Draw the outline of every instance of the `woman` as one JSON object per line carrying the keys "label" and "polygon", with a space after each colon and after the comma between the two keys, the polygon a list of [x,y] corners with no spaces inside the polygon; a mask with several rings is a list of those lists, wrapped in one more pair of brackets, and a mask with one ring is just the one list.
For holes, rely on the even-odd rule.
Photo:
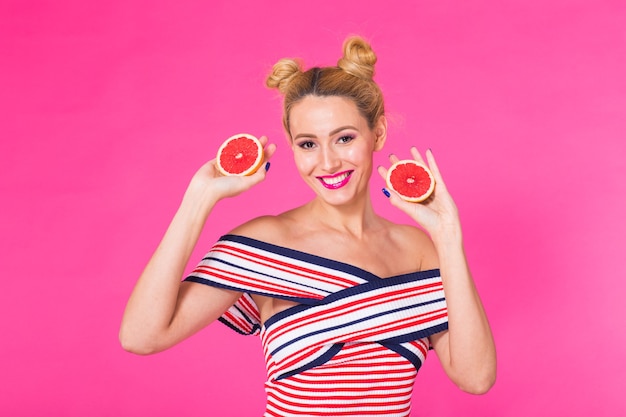
{"label": "woman", "polygon": [[[241,225],[220,239],[191,275],[181,283],[182,274],[212,208],[223,198],[236,196],[263,180],[270,165],[249,177],[222,177],[211,160],[194,175],[177,213],[131,295],[122,322],[120,337],[124,349],[144,355],[167,349],[218,319],[243,334],[261,334],[268,375],[266,416],[312,415],[409,416],[413,380],[430,347],[435,350],[449,378],[464,391],[477,394],[487,392],[495,381],[496,357],[491,331],[465,259],[459,216],[430,151],[425,154],[437,184],[434,194],[423,204],[409,203],[383,189],[392,204],[409,215],[420,227],[395,224],[374,213],[368,187],[373,168],[373,153],[382,149],[388,134],[382,94],[373,79],[376,57],[367,41],[354,36],[344,42],[344,54],[336,67],[316,68],[303,71],[299,62],[285,58],[276,64],[266,84],[284,94],[284,123],[299,173],[316,194],[312,201],[276,216],[261,216]],[[262,136],[267,161],[277,148]],[[410,149],[414,159],[423,160],[415,148]],[[378,167],[378,173],[385,178],[386,168]]]}

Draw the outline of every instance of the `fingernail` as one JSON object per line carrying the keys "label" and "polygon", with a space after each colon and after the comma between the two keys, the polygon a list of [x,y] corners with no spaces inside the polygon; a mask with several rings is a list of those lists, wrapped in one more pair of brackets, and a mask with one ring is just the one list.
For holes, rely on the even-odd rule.
{"label": "fingernail", "polygon": [[267,172],[269,170],[270,166],[270,162],[267,162],[265,165],[265,171]]}
{"label": "fingernail", "polygon": [[386,188],[382,188],[382,191],[384,195],[388,198],[390,198],[390,193]]}

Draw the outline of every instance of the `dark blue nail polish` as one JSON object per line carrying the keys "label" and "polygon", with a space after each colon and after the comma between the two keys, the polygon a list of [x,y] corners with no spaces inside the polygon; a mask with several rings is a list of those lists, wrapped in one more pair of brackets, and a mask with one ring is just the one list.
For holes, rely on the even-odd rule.
{"label": "dark blue nail polish", "polygon": [[267,162],[265,165],[265,171],[267,172],[269,170],[270,166],[270,162]]}
{"label": "dark blue nail polish", "polygon": [[384,195],[388,198],[390,198],[390,193],[386,188],[382,188],[382,191]]}

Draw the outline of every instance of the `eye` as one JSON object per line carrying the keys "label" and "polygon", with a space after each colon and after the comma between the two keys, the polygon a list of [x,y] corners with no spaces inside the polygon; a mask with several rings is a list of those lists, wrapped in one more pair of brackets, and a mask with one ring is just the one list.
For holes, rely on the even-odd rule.
{"label": "eye", "polygon": [[298,146],[303,149],[312,149],[315,145],[316,144],[312,141],[305,141],[298,143]]}
{"label": "eye", "polygon": [[338,142],[344,144],[348,143],[354,139],[354,136],[350,135],[343,135],[345,136],[341,136],[338,140]]}

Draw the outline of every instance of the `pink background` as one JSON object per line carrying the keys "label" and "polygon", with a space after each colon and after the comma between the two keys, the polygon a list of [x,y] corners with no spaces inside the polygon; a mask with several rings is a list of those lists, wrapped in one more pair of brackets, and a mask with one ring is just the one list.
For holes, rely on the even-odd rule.
{"label": "pink background", "polygon": [[[168,3],[136,0],[97,2],[3,0],[0,4],[0,189],[2,200],[0,211],[0,414],[8,416],[261,416],[264,404],[264,370],[259,339],[239,337],[218,323],[169,351],[147,358],[124,353],[116,340],[119,322],[128,294],[173,214],[190,177],[226,137],[242,131],[268,135],[280,146],[266,182],[243,196],[221,203],[202,236],[194,264],[217,237],[251,216],[282,211],[312,197],[296,173],[280,126],[280,100],[263,86],[264,75],[277,58],[300,55],[308,65],[335,64],[345,35],[356,32],[370,39],[379,57],[377,79],[385,91],[391,124],[387,148],[376,157],[381,164],[390,151],[407,157],[410,144],[433,149],[463,216],[468,256],[495,333],[499,356],[498,384],[484,397],[459,392],[444,376],[433,353],[416,382],[413,416],[626,416],[623,382],[626,372],[624,322],[626,147],[626,7],[622,1],[467,1],[303,2],[185,1]],[[392,208],[379,191],[383,182],[376,176],[371,182],[377,211],[402,223],[409,219]]]}

